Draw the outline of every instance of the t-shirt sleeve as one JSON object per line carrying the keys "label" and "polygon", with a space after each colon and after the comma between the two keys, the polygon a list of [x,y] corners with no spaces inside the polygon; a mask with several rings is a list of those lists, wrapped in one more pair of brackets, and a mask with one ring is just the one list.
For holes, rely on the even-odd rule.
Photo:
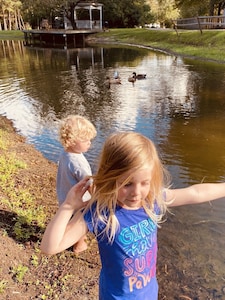
{"label": "t-shirt sleeve", "polygon": [[69,167],[69,169],[71,176],[75,178],[76,182],[79,182],[80,181],[87,176],[90,176],[91,175],[89,171],[88,173],[87,170],[83,168],[83,167],[78,164],[75,167],[73,163],[70,163],[68,167]]}
{"label": "t-shirt sleeve", "polygon": [[93,233],[94,231],[92,218],[92,214],[90,210],[88,210],[84,215],[84,219],[87,225],[89,231]]}

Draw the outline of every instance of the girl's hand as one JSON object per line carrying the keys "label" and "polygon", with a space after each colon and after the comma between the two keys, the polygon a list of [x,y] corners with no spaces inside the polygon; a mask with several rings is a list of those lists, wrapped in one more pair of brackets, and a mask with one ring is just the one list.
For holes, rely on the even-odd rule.
{"label": "girl's hand", "polygon": [[73,209],[77,210],[87,205],[87,202],[85,202],[82,200],[83,196],[88,189],[89,187],[89,183],[88,185],[89,178],[85,178],[78,183],[72,187],[68,193],[64,203],[67,205],[71,206]]}
{"label": "girl's hand", "polygon": [[73,213],[83,207],[88,203],[82,201],[82,197],[88,188],[87,185],[85,188],[85,185],[89,178],[84,179],[72,187],[68,193],[66,199],[60,206],[54,217],[48,225],[45,232],[40,246],[43,253],[48,254],[53,254],[58,253],[66,249],[77,242],[83,236],[87,233],[88,229],[86,223],[82,217],[82,213],[78,211],[79,212]]}

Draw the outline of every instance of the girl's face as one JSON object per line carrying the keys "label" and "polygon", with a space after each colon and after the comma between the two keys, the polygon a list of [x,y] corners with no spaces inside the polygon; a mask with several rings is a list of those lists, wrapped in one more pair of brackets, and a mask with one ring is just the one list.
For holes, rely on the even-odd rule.
{"label": "girl's face", "polygon": [[150,185],[152,174],[152,167],[147,166],[143,168],[133,172],[128,173],[123,176],[118,180],[118,184],[121,185],[130,175],[130,179],[128,183],[123,186],[118,190],[118,204],[122,207],[128,209],[137,209],[141,207],[142,205],[142,201],[145,200],[150,190]]}

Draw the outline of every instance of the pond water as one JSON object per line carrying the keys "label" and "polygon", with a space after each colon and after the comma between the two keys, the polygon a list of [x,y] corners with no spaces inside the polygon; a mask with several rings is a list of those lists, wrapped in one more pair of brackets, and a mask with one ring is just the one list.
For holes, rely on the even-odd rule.
{"label": "pond water", "polygon": [[[69,114],[81,114],[89,118],[96,126],[98,134],[90,150],[86,155],[94,171],[97,156],[106,137],[111,133],[118,130],[128,130],[140,132],[153,140],[157,147],[164,163],[171,173],[174,187],[181,187],[203,181],[223,182],[225,177],[225,65],[210,62],[185,59],[146,49],[118,46],[112,46],[66,49],[25,48],[21,42],[7,41],[1,41],[0,48],[0,114],[13,121],[15,128],[48,159],[57,162],[61,147],[58,138],[58,126],[61,119]],[[176,219],[185,224],[207,224],[207,231],[199,225],[196,230],[202,231],[204,243],[199,244],[199,239],[193,237],[190,232],[182,238],[192,240],[192,247],[197,251],[200,246],[206,255],[214,251],[217,256],[220,266],[220,271],[218,284],[222,286],[225,269],[225,253],[220,253],[224,246],[224,226],[225,204],[223,199],[211,204],[204,204],[200,206],[190,206],[176,209]],[[109,89],[104,84],[106,76],[113,77],[114,71],[118,71],[122,81],[122,85],[112,85]],[[134,72],[147,74],[146,80],[137,80],[133,85],[127,78]]]}

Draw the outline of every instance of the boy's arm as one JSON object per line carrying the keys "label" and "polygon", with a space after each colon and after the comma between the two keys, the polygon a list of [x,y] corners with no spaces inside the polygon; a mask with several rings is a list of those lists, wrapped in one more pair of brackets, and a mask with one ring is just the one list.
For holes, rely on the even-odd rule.
{"label": "boy's arm", "polygon": [[[60,252],[66,249],[76,243],[82,236],[86,234],[88,230],[85,222],[82,216],[82,213],[78,211],[74,216],[73,216],[74,212],[85,206],[87,202],[86,203],[82,201],[82,197],[84,193],[87,189],[85,186],[87,179],[84,179],[77,184],[69,191],[65,201],[59,208],[56,214],[50,222],[47,227],[42,239],[40,247],[42,252],[46,254],[55,254]],[[72,216],[74,217],[71,219]]]}
{"label": "boy's arm", "polygon": [[225,183],[203,183],[201,184],[196,184],[186,188],[176,189],[166,189],[166,201],[171,203],[168,204],[169,207],[174,206],[179,206],[189,204],[197,204],[214,200],[225,197]]}

